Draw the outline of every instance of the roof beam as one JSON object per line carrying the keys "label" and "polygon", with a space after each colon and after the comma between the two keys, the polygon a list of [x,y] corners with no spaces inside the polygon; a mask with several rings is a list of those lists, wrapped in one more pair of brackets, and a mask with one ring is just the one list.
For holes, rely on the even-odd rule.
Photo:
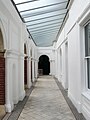
{"label": "roof beam", "polygon": [[57,36],[57,32],[53,32],[51,33],[38,34],[32,34],[33,37],[43,37],[41,36],[46,37],[48,37],[46,36],[51,37],[56,37]]}
{"label": "roof beam", "polygon": [[32,16],[31,14],[27,15],[22,15],[23,18],[26,18],[36,16],[48,13],[59,11],[66,10],[64,6],[63,8],[56,9],[44,11],[38,12],[37,13],[35,12]]}
{"label": "roof beam", "polygon": [[39,34],[32,34],[33,37],[41,37],[39,36],[43,37],[41,36],[46,37],[48,36],[49,37],[55,36],[54,37],[58,36],[57,35],[58,31],[56,32],[47,33]]}
{"label": "roof beam", "polygon": [[[60,27],[57,23],[57,25],[54,25],[50,27],[51,26],[47,27],[48,26],[41,28],[43,29],[34,29],[36,30],[29,28],[28,29],[29,31],[33,30],[31,31],[37,31],[47,29],[49,29],[53,27],[53,29],[57,27],[61,28]],[[37,28],[38,28],[38,27],[37,26]]]}
{"label": "roof beam", "polygon": [[[56,23],[48,24],[47,23],[47,26],[51,26],[56,24],[60,25],[62,24],[59,24],[63,22],[54,22]],[[46,26],[46,25],[41,25],[43,26],[35,27],[34,27],[30,29],[35,29],[41,27],[39,28]],[[28,28],[30,25],[27,25]]]}
{"label": "roof beam", "polygon": [[29,1],[17,3],[15,4],[18,5],[24,4],[28,3],[38,1],[40,0],[31,0]]}
{"label": "roof beam", "polygon": [[[39,22],[35,24],[31,24],[28,26],[33,26],[42,24],[47,23],[53,22],[54,21],[58,21],[59,22],[60,21],[61,23],[62,21],[63,23],[63,19],[53,19],[55,20],[51,20],[43,22]],[[62,20],[61,22],[60,20],[61,20]]]}
{"label": "roof beam", "polygon": [[58,28],[50,29],[46,29],[42,31],[41,30],[39,31],[30,31],[31,34],[35,34],[34,33],[36,34],[49,32],[54,31],[58,31],[60,27]]}
{"label": "roof beam", "polygon": [[[43,47],[48,47],[52,46],[52,43],[48,44],[46,43],[48,42],[41,42],[36,44],[38,45],[36,46]],[[52,42],[53,42],[53,41],[52,40]]]}
{"label": "roof beam", "polygon": [[35,45],[37,46],[37,45],[31,34],[29,30],[27,28],[27,31],[29,34]]}
{"label": "roof beam", "polygon": [[[26,21],[25,22],[25,23],[30,22],[32,22],[45,19],[50,18],[57,17],[55,16],[65,15],[67,13],[61,13],[63,14],[58,14],[50,16],[37,19]],[[59,18],[62,19],[64,18]]]}
{"label": "roof beam", "polygon": [[59,30],[59,28],[55,28],[57,29],[52,29],[40,31],[39,31],[34,32],[36,31],[29,32],[32,34],[36,34],[45,33],[49,32],[48,33],[55,31],[54,32]]}
{"label": "roof beam", "polygon": [[48,7],[57,5],[66,3],[68,1],[63,1],[65,2],[62,2],[51,4],[39,7],[30,9],[24,10],[19,12],[21,13],[29,11],[35,10]]}
{"label": "roof beam", "polygon": [[32,33],[33,32],[37,33],[35,32],[39,32],[50,31],[55,29],[59,29],[61,27],[56,26],[52,28],[47,27],[49,28],[40,29],[31,31],[32,30],[28,30]]}
{"label": "roof beam", "polygon": [[[47,32],[36,34],[32,33],[32,35],[39,36],[39,35],[43,35],[47,36],[47,34],[51,34],[54,33],[57,34],[59,32],[57,31],[53,31],[51,32]],[[53,34],[53,35],[54,35],[55,34]]]}

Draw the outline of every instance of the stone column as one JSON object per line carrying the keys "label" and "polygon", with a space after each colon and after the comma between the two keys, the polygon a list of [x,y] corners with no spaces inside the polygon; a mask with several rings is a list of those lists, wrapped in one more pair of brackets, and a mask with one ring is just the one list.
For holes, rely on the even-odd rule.
{"label": "stone column", "polygon": [[10,59],[8,52],[6,52],[5,55],[5,104],[6,112],[11,112],[12,111],[14,107],[12,97],[12,87],[11,89],[12,85],[12,82],[10,74],[10,62],[11,64]]}
{"label": "stone column", "polygon": [[36,78],[38,78],[38,60],[36,60]]}
{"label": "stone column", "polygon": [[58,49],[57,52],[57,57],[58,55],[57,59],[57,63],[58,69],[57,67],[58,71],[57,69],[58,73],[57,72],[58,76],[58,80],[60,81],[60,49]]}
{"label": "stone column", "polygon": [[18,73],[20,71],[18,84],[19,92],[19,100],[22,101],[25,96],[24,82],[24,57],[26,57],[22,54],[21,56],[20,54],[20,59],[18,65],[19,63],[19,68],[20,66]]}
{"label": "stone column", "polygon": [[55,73],[55,60],[52,60],[52,74],[54,77]]}
{"label": "stone column", "polygon": [[52,75],[52,60],[48,61],[50,62],[50,75]]}
{"label": "stone column", "polygon": [[27,60],[28,61],[27,64],[27,88],[30,88],[32,84],[31,81],[31,58],[29,56]]}
{"label": "stone column", "polygon": [[57,69],[58,69],[57,65],[58,67],[57,62],[57,51],[55,49],[55,77],[58,78],[57,71],[58,73]]}
{"label": "stone column", "polygon": [[34,59],[32,57],[32,80],[34,83],[35,79],[34,68]]}

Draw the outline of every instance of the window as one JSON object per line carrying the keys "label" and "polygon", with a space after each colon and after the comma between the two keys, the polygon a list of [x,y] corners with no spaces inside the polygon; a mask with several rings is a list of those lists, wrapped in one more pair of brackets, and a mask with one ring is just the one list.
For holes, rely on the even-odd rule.
{"label": "window", "polygon": [[88,23],[85,27],[85,56],[87,60],[87,73],[88,83],[88,87],[90,90],[90,23]]}

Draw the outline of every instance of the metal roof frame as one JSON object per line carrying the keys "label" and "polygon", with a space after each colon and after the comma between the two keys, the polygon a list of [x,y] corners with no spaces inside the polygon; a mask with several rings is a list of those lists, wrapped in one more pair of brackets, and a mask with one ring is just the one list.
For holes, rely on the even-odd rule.
{"label": "metal roof frame", "polygon": [[[51,26],[47,26],[43,28],[44,30],[47,29],[48,30],[53,27],[54,28],[58,27],[59,26],[60,28],[60,25],[55,25]],[[31,30],[36,31],[41,30],[43,29],[34,29],[28,28],[29,32]],[[37,28],[38,28],[38,27],[37,26]]]}
{"label": "metal roof frame", "polygon": [[27,15],[22,15],[23,18],[26,18],[36,16],[44,14],[51,13],[56,11],[60,11],[65,10],[65,6],[64,8],[59,8],[51,10],[48,11],[48,9],[45,13],[45,11],[39,12],[36,14],[36,13],[33,15],[29,15],[31,14]]}
{"label": "metal roof frame", "polygon": [[[60,14],[58,14],[46,17],[41,18],[28,21],[25,21],[25,23],[30,22],[32,22],[45,19],[50,18],[52,18],[58,16],[66,14],[64,13]],[[62,19],[64,18],[59,18]]]}
{"label": "metal roof frame", "polygon": [[30,1],[23,2],[17,3],[15,4],[18,5],[19,5],[28,3],[38,1],[40,0],[32,0]]}
{"label": "metal roof frame", "polygon": [[[47,36],[50,35],[50,37],[55,36],[56,38],[57,32],[47,33]],[[40,37],[40,36],[43,36],[43,37],[46,36],[45,34],[38,34],[38,35]],[[34,35],[34,36],[38,36],[36,34],[32,34],[32,37]],[[55,33],[53,34],[53,33]],[[53,35],[51,36],[51,35]]]}
{"label": "metal roof frame", "polygon": [[30,9],[25,10],[21,11],[20,12],[20,13],[30,11],[43,8],[53,6],[65,3],[68,1],[63,1],[65,2],[61,2],[52,4],[39,7]]}
{"label": "metal roof frame", "polygon": [[48,31],[52,29],[59,28],[61,27],[57,25],[58,26],[53,26],[53,28],[51,27],[47,27],[43,29],[39,29],[31,31],[31,29],[27,29],[31,32],[33,32],[42,31],[40,32],[44,31]]}
{"label": "metal roof frame", "polygon": [[[28,25],[28,26],[35,26],[35,25],[39,25],[44,23],[47,23],[48,22],[50,23],[50,22],[52,22],[56,20],[56,21],[60,21],[61,23],[62,21],[60,21],[60,19],[55,19],[55,20],[49,20],[50,21],[40,22],[35,24],[30,24],[30,25]],[[26,26],[27,26],[27,25]]]}
{"label": "metal roof frame", "polygon": [[[54,24],[55,25],[56,24],[61,25],[58,23],[63,23],[61,22],[56,22],[51,24],[47,24],[48,26],[52,26]],[[41,25],[43,26],[39,26],[40,28],[46,26],[47,25]],[[38,27],[34,27],[30,29],[34,29],[38,28]],[[30,27],[30,25],[27,25],[27,27]]]}
{"label": "metal roof frame", "polygon": [[[47,46],[51,45],[52,44],[51,41],[53,42],[53,41],[58,38],[57,37],[65,21],[65,19],[68,13],[68,8],[67,10],[70,0],[59,0],[61,1],[57,0],[58,1],[53,0],[53,3],[52,0],[47,0],[49,1],[42,0],[46,3],[45,4],[41,3],[43,2],[39,0],[25,0],[22,2],[18,2],[18,0],[11,0],[11,2],[12,2],[20,17],[25,24],[26,24],[27,30],[32,39],[36,45],[39,45],[39,42],[40,44],[41,42],[44,47],[43,43],[45,43],[45,41]],[[44,38],[44,40],[41,39]],[[36,4],[37,2],[37,6]],[[30,8],[29,6],[30,4]],[[39,38],[40,36],[40,40]],[[50,37],[50,41],[49,39]],[[48,44],[49,42],[49,45]]]}
{"label": "metal roof frame", "polygon": [[35,32],[31,32],[31,34],[35,34],[44,33],[52,33],[54,31],[59,30],[59,28],[55,29],[51,29],[42,31]]}

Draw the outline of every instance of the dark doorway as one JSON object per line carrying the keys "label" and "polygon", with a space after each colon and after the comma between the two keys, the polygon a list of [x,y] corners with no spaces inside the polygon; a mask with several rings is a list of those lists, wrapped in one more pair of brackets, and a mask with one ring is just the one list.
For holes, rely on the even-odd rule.
{"label": "dark doorway", "polygon": [[0,105],[4,105],[5,103],[5,62],[4,53],[5,51],[4,50],[3,37],[1,29],[0,30]]}
{"label": "dark doorway", "polygon": [[[24,60],[24,85],[27,85],[27,57],[25,57]],[[28,54],[26,52],[26,44],[24,44],[24,54]]]}
{"label": "dark doorway", "polygon": [[41,55],[43,56],[40,56],[38,65],[38,69],[41,70],[42,70],[42,75],[49,75],[50,71],[50,66],[49,57],[45,55]]}

